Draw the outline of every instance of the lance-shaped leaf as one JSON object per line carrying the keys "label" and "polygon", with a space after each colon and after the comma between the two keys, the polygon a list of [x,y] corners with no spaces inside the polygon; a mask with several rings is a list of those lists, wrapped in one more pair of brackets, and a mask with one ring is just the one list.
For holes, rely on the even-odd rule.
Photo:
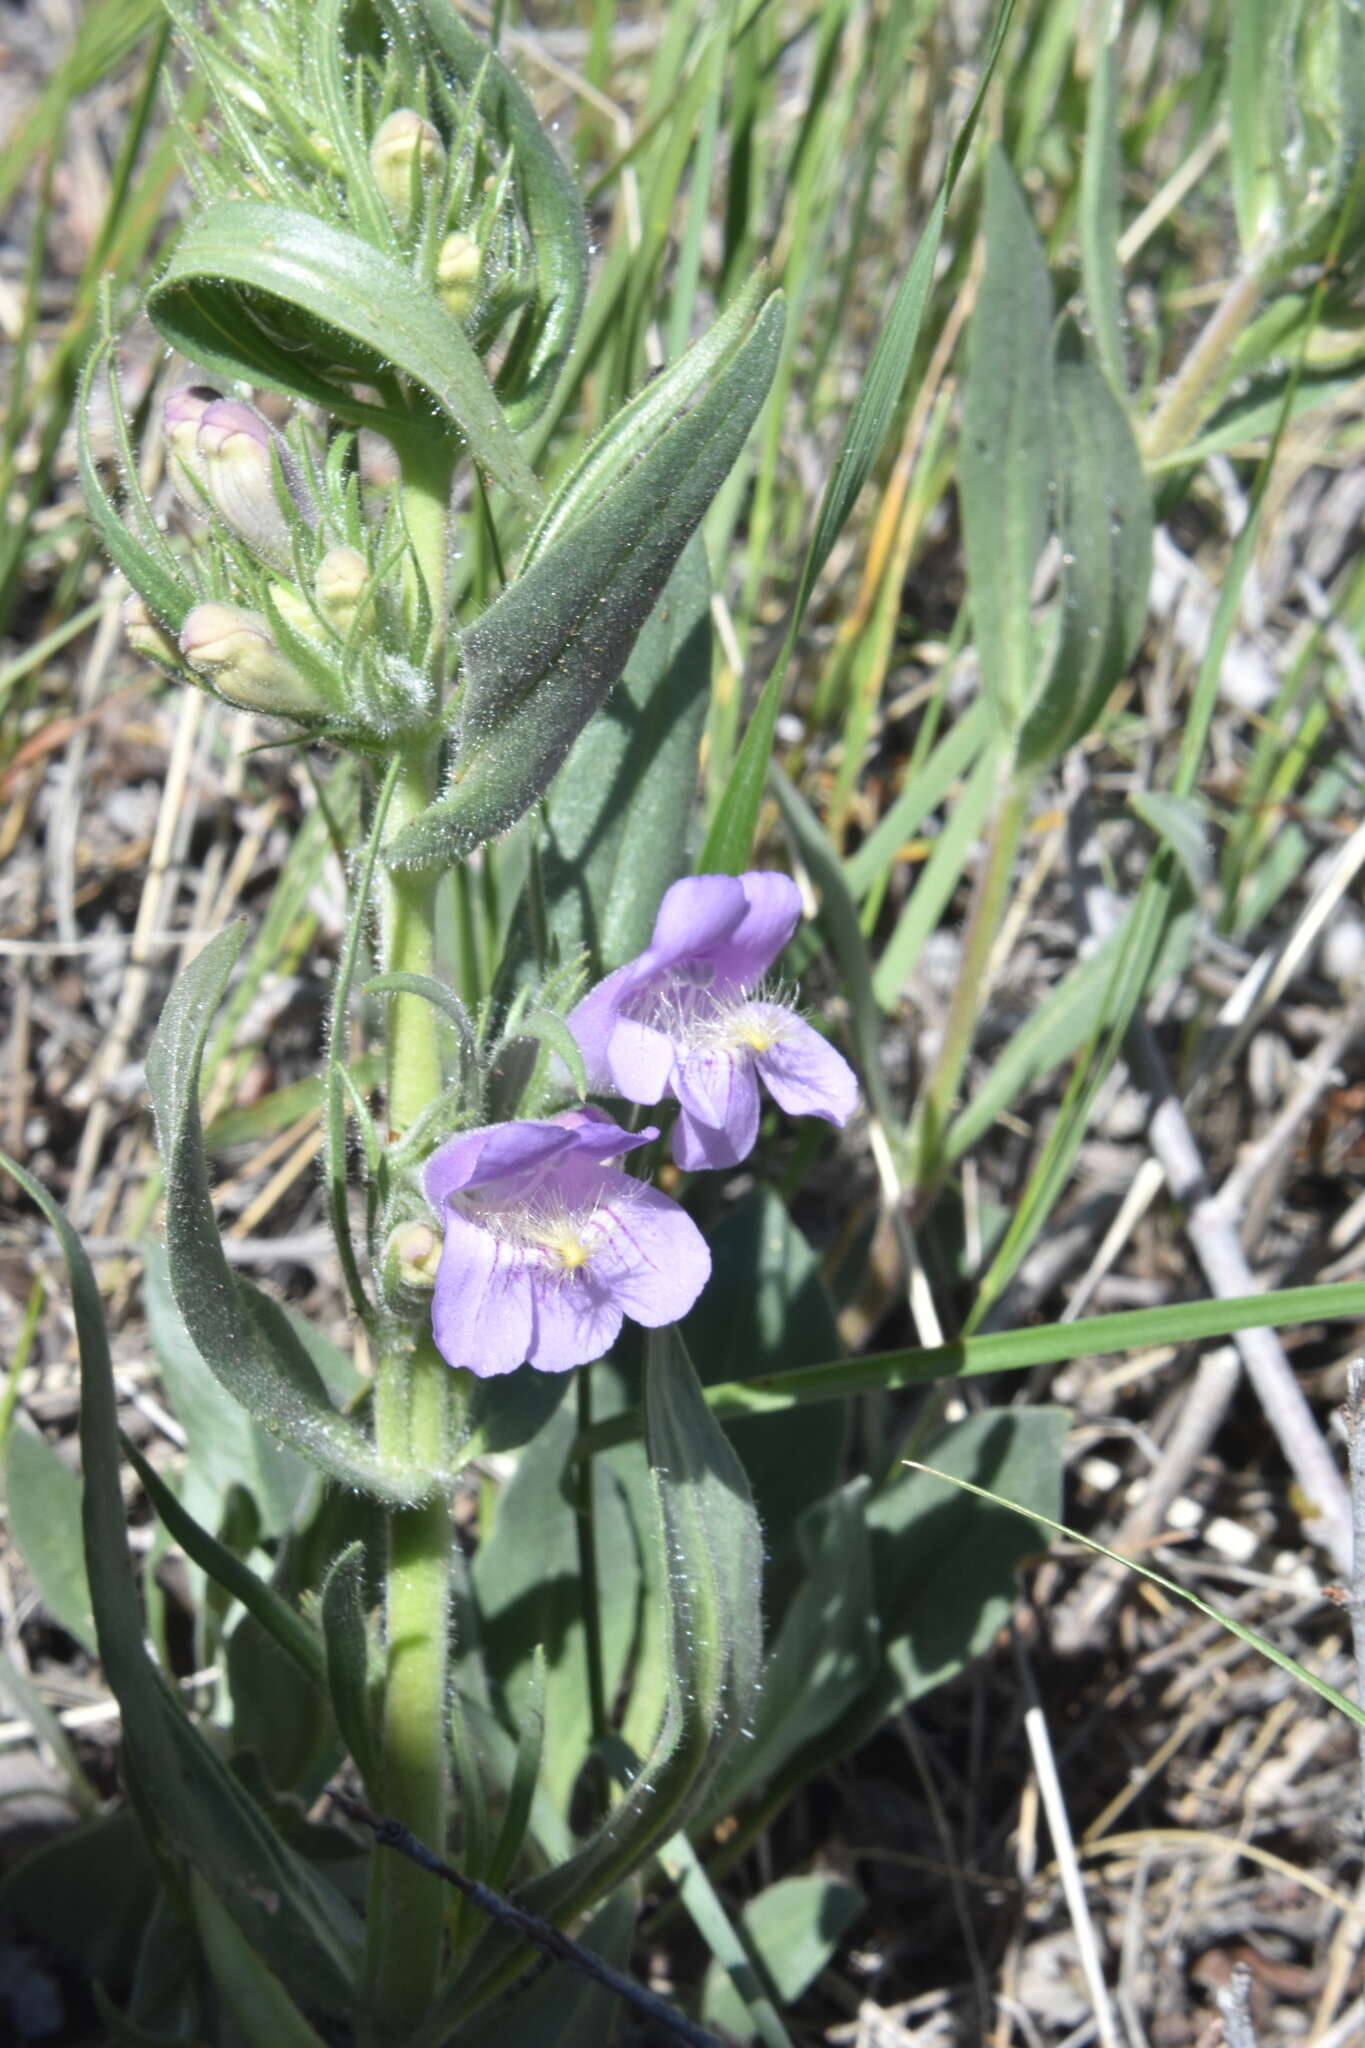
{"label": "lance-shaped leaf", "polygon": [[1050,485],[1053,459],[1052,294],[1039,236],[1003,152],[996,146],[988,157],[985,212],[986,265],[972,323],[960,466],[960,497],[972,620],[981,664],[983,690],[999,728],[1014,737],[1024,717],[1035,663],[1029,594],[1048,531]]}
{"label": "lance-shaped leaf", "polygon": [[1067,320],[1059,331],[1054,362],[1056,524],[1061,550],[1057,635],[1051,663],[1034,693],[1017,743],[1017,760],[1024,769],[1040,767],[1056,759],[1088,731],[1132,658],[1145,618],[1152,560],[1151,497],[1126,411],[1074,323]]}
{"label": "lance-shaped leaf", "polygon": [[690,411],[674,421],[601,496],[538,551],[530,565],[463,637],[464,696],[455,764],[450,784],[438,803],[399,834],[388,855],[399,867],[445,865],[514,823],[546,789],[575,740],[619,678],[642,626],[653,610],[679,558],[740,451],[766,396],[776,364],[784,319],[781,301],[774,296]]}
{"label": "lance-shaped leaf", "polygon": [[393,9],[394,14],[436,47],[444,67],[468,90],[476,92],[480,113],[512,156],[518,204],[527,225],[536,263],[536,289],[514,332],[497,377],[497,395],[508,424],[520,432],[543,413],[577,331],[587,285],[588,249],[582,202],[570,176],[519,83],[483,38],[474,32],[447,0],[419,0],[410,10]]}
{"label": "lance-shaped leaf", "polygon": [[439,1482],[439,1475],[395,1469],[384,1462],[360,1427],[335,1409],[317,1369],[282,1307],[235,1276],[223,1253],[208,1186],[198,1099],[199,1076],[205,1040],[244,936],[244,925],[226,929],[182,972],[168,999],[146,1062],[166,1178],[166,1251],[172,1291],[191,1339],[215,1377],[260,1422],[344,1484],[393,1502],[419,1499]]}
{"label": "lance-shaped leaf", "polygon": [[[655,1505],[654,1543],[671,1644],[666,1705],[652,1752],[595,1836],[575,1854],[516,1894],[525,1909],[561,1924],[603,1898],[681,1825],[702,1799],[754,1709],[761,1661],[762,1540],[742,1467],[710,1412],[681,1338],[675,1329],[647,1333],[645,1378],[645,1438]],[[413,2042],[413,2048],[437,2048],[456,2018],[466,2015],[523,1966],[524,1951],[499,1928],[483,1937]]]}
{"label": "lance-shaped leaf", "polygon": [[119,1475],[115,1388],[98,1287],[87,1257],[61,1209],[18,1165],[6,1158],[5,1167],[43,1212],[59,1239],[71,1282],[81,1370],[80,1438],[84,1481],[82,1519],[87,1571],[101,1663],[121,1712],[125,1768],[140,1816],[159,1832],[165,1849],[203,1876],[252,1947],[307,2009],[341,2017],[352,2011],[360,1945],[360,1926],[350,1906],[280,1839],[239,1780],[200,1734],[164,1681],[144,1647],[142,1612],[126,1542],[124,1506]]}
{"label": "lance-shaped leaf", "polygon": [[687,827],[695,796],[699,748],[711,681],[710,578],[703,539],[698,533],[689,543],[636,643],[618,687],[582,733],[549,790],[540,860],[548,922],[566,961],[586,947],[599,971],[607,972],[645,950],[662,895],[684,870]]}
{"label": "lance-shaped leaf", "polygon": [[398,260],[351,233],[291,208],[255,200],[219,200],[197,213],[148,298],[148,313],[164,338],[184,355],[220,377],[246,380],[323,406],[338,418],[400,438],[419,426],[412,414],[356,397],[355,381],[390,389],[395,370],[424,390],[491,477],[530,506],[538,506],[542,496],[476,353],[459,325]]}

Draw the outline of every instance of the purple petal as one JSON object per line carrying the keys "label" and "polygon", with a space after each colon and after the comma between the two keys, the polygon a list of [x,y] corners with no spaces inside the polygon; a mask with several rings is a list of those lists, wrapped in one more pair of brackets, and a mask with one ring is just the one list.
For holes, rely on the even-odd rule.
{"label": "purple petal", "polygon": [[583,1055],[590,1087],[608,1090],[612,1085],[608,1056],[608,1046],[619,1015],[621,1003],[636,991],[636,963],[632,963],[609,976],[586,995],[569,1013],[566,1021]]}
{"label": "purple petal", "polygon": [[841,1127],[846,1123],[856,1105],[858,1090],[856,1078],[849,1064],[816,1030],[799,1018],[788,1014],[777,1038],[757,1058],[758,1071],[770,1094],[782,1109],[792,1115],[815,1115]]}
{"label": "purple petal", "polygon": [[790,940],[800,920],[801,904],[800,892],[790,877],[775,871],[754,871],[739,877],[745,898],[745,914],[733,933],[713,951],[718,985],[749,989],[759,982]]}
{"label": "purple petal", "polygon": [[686,1212],[658,1190],[631,1182],[611,1204],[614,1225],[606,1246],[592,1259],[593,1278],[633,1320],[654,1328],[678,1320],[690,1310],[710,1275],[711,1259],[705,1240]]}
{"label": "purple petal", "polygon": [[730,1121],[737,1083],[737,1069],[751,1063],[752,1055],[744,1048],[692,1050],[679,1060],[673,1086],[678,1100],[690,1115],[704,1123],[719,1127]]}
{"label": "purple petal", "polygon": [[551,1158],[574,1148],[574,1134],[556,1122],[517,1121],[484,1127],[458,1135],[427,1159],[423,1176],[426,1198],[440,1210],[452,1194],[471,1186],[480,1185],[541,1166]]}
{"label": "purple petal", "polygon": [[641,1104],[658,1103],[667,1091],[673,1068],[675,1053],[673,1042],[666,1034],[647,1024],[622,1015],[616,1019],[608,1044],[608,1065],[612,1087],[627,1100]]}
{"label": "purple petal", "polygon": [[527,1360],[533,1339],[532,1283],[525,1255],[504,1244],[453,1209],[445,1216],[445,1236],[433,1299],[432,1324],[435,1344],[448,1363],[487,1378],[513,1371]]}
{"label": "purple petal", "polygon": [[573,1273],[538,1278],[534,1287],[534,1338],[527,1362],[541,1371],[556,1372],[591,1363],[608,1353],[620,1332],[624,1311],[586,1266]]}
{"label": "purple petal", "polygon": [[[674,1161],[686,1170],[708,1170],[734,1166],[750,1153],[757,1137],[759,1114],[759,1093],[752,1060],[748,1056],[727,1060],[728,1082],[721,1115],[697,1114],[690,1103],[712,1105],[712,1088],[690,1089],[688,1101],[678,1089],[682,1108],[673,1132],[672,1146]],[[713,1059],[726,1059],[724,1055],[709,1055]],[[692,1069],[696,1058],[686,1064]]]}
{"label": "purple petal", "polygon": [[658,1136],[658,1127],[646,1127],[635,1133],[626,1131],[602,1110],[594,1105],[585,1105],[561,1113],[551,1121],[571,1131],[574,1139],[573,1159],[585,1159],[600,1163],[610,1161],[639,1148]]}
{"label": "purple petal", "polygon": [[739,927],[746,911],[745,891],[737,878],[720,875],[704,875],[682,879],[667,889],[659,909],[650,945],[642,961],[648,960],[653,969],[667,968],[680,961],[696,957],[709,958]]}

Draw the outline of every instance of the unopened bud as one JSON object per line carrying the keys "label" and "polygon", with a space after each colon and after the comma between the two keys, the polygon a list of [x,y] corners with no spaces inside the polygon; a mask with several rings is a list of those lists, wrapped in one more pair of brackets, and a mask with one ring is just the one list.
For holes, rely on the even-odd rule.
{"label": "unopened bud", "polygon": [[124,602],[122,613],[126,639],[133,651],[147,659],[178,668],[180,664],[179,649],[173,636],[153,617],[140,595],[133,593]]}
{"label": "unopened bud", "polygon": [[391,1281],[405,1287],[429,1290],[434,1286],[442,1248],[442,1238],[433,1227],[425,1223],[413,1221],[398,1226],[390,1235],[384,1259],[385,1272]]}
{"label": "unopened bud", "polygon": [[403,228],[412,219],[422,186],[443,176],[447,156],[438,132],[431,122],[412,109],[398,109],[380,124],[371,143],[370,161],[381,195],[396,225]]}
{"label": "unopened bud", "polygon": [[482,262],[482,251],[477,243],[464,233],[454,232],[445,238],[438,255],[436,276],[438,293],[445,308],[456,320],[464,321],[475,301]]}
{"label": "unopened bud", "polygon": [[340,634],[345,635],[349,632],[369,588],[370,578],[369,566],[363,554],[350,546],[328,550],[319,563],[315,574],[314,591],[318,604],[324,615]]}
{"label": "unopened bud", "polygon": [[240,706],[275,715],[314,719],[328,708],[311,683],[299,673],[275,645],[264,618],[241,607],[210,601],[190,610],[180,636],[180,651],[190,667],[207,678],[225,699]]}
{"label": "unopened bud", "polygon": [[192,385],[178,388],[169,394],[163,406],[163,427],[167,448],[168,466],[173,484],[191,510],[202,511],[207,490],[196,445],[199,426],[207,409],[220,400],[221,394],[210,386]]}
{"label": "unopened bud", "polygon": [[220,398],[206,408],[199,423],[195,446],[196,456],[209,497],[224,521],[261,556],[276,567],[286,567],[292,559],[288,523],[275,494],[272,458],[274,437],[268,423],[245,401]]}

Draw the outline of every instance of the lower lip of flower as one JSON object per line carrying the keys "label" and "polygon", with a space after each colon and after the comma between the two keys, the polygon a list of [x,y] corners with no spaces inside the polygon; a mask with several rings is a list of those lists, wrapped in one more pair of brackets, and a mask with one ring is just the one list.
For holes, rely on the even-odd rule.
{"label": "lower lip of flower", "polygon": [[459,1205],[483,1229],[513,1250],[529,1256],[555,1279],[571,1279],[590,1266],[594,1258],[605,1248],[615,1220],[598,1206],[573,1209],[563,1205],[534,1204],[491,1210],[471,1200]]}

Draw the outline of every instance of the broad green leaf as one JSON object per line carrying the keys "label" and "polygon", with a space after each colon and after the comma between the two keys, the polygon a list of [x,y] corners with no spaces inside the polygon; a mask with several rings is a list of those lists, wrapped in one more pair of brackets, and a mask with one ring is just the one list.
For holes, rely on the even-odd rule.
{"label": "broad green leaf", "polygon": [[465,1419],[469,1433],[459,1448],[464,1463],[491,1453],[503,1453],[522,1449],[538,1434],[558,1406],[566,1390],[565,1378],[524,1366],[509,1374],[477,1381],[471,1393]]}
{"label": "broad green leaf", "polygon": [[1152,502],[1127,413],[1074,323],[1066,320],[1057,337],[1054,368],[1056,529],[1061,552],[1055,647],[1045,677],[1031,684],[1016,757],[1022,770],[1035,770],[1051,764],[1089,731],[1134,654],[1145,619],[1151,572]]}
{"label": "broad green leaf", "polygon": [[252,1614],[321,1694],[326,1687],[322,1647],[315,1630],[286,1601],[243,1560],[197,1522],[158,1473],[126,1439],[123,1446],[165,1530],[207,1576]]}
{"label": "broad green leaf", "polygon": [[[502,1498],[491,1536],[478,1552],[470,1573],[479,1611],[480,1638],[489,1672],[507,1702],[525,1694],[539,1649],[545,1652],[545,1750],[540,1783],[563,1811],[591,1747],[590,1707],[585,1683],[586,1649],[571,1460],[575,1429],[572,1407],[565,1403],[523,1453]],[[594,1465],[594,1499],[604,1690],[613,1699],[621,1685],[633,1640],[640,1575],[634,1542],[617,1481],[604,1465]]]}
{"label": "broad green leaf", "polygon": [[47,1611],[82,1647],[94,1652],[95,1627],[80,1534],[81,1483],[76,1473],[24,1414],[18,1415],[9,1429],[5,1444],[5,1486],[7,1511],[12,1534]]}
{"label": "broad green leaf", "polygon": [[985,693],[1000,731],[1016,739],[1027,715],[1034,678],[1035,653],[1030,598],[1033,580],[1048,533],[1055,436],[1052,355],[1053,294],[1037,229],[1005,156],[997,144],[988,156],[985,191],[985,268],[971,323],[959,473],[959,489],[970,606]]}
{"label": "broad green leaf", "polygon": [[324,1584],[321,1601],[321,1618],[326,1660],[327,1686],[340,1734],[365,1783],[376,1783],[377,1740],[371,1697],[371,1661],[365,1599],[365,1550],[362,1543],[351,1544],[335,1561]]}
{"label": "broad green leaf", "polygon": [[264,1805],[277,1794],[294,1794],[309,1804],[343,1756],[327,1710],[326,1694],[281,1645],[275,1632],[249,1611],[239,1618],[227,1639],[225,1661],[233,1712],[232,1733],[237,1775],[241,1775],[245,1761],[254,1761],[260,1783],[254,1789]]}
{"label": "broad green leaf", "polygon": [[198,1099],[199,1076],[205,1041],[245,932],[239,924],[223,931],[183,970],[168,999],[147,1057],[146,1072],[156,1114],[167,1191],[166,1253],[172,1291],[190,1337],[203,1360],[232,1397],[285,1442],[341,1481],[392,1501],[420,1499],[438,1481],[439,1475],[394,1469],[383,1460],[358,1426],[336,1410],[317,1368],[283,1308],[237,1279],[223,1254],[207,1182]]}
{"label": "broad green leaf", "polygon": [[324,2048],[322,2037],[310,2027],[276,1975],[266,1967],[210,1887],[195,1873],[190,1882],[194,1913],[209,1970],[226,2007],[248,2043],[270,2043],[272,2048]]}
{"label": "broad green leaf", "polygon": [[119,1475],[115,1391],[98,1287],[86,1255],[62,1211],[20,1166],[6,1159],[6,1168],[41,1209],[58,1237],[70,1276],[81,1361],[82,1522],[87,1566],[101,1662],[122,1716],[125,1761],[141,1810],[151,1815],[170,1852],[205,1877],[256,1951],[308,2008],[340,2016],[350,2014],[360,1946],[360,1927],[350,1908],[275,1833],[237,1779],[201,1736],[150,1660],[144,1646],[141,1607],[127,1549]]}
{"label": "broad green leaf", "polygon": [[436,804],[397,835],[387,853],[401,867],[442,866],[513,824],[547,788],[578,736],[620,677],[642,626],[653,610],[679,558],[741,450],[768,390],[780,346],[784,314],[775,296],[691,409],[662,432],[608,491],[554,538],[461,638],[464,689],[451,783]]}
{"label": "broad green leaf", "polygon": [[480,115],[513,159],[518,202],[526,221],[537,270],[536,290],[506,349],[496,380],[497,400],[508,425],[518,433],[534,423],[547,408],[579,327],[588,275],[588,248],[583,201],[523,88],[487,41],[443,0],[416,0],[409,17],[420,22],[422,35],[432,40],[450,73],[468,90],[476,90]]}
{"label": "broad green leaf", "polygon": [[[793,2005],[828,1964],[865,1903],[859,1889],[840,1879],[814,1873],[785,1878],[765,1889],[743,1906],[741,1921],[745,1937],[780,2005]],[[701,2010],[707,2023],[744,2039],[750,2026],[747,2010],[732,1981],[717,1961],[708,1966]]]}
{"label": "broad green leaf", "polygon": [[[983,1650],[1004,1621],[1015,1598],[1017,1567],[1037,1546],[1008,1514],[973,1511],[943,1479],[903,1470],[874,1493],[865,1510],[872,1552],[873,1592],[882,1652],[872,1683],[841,1718],[821,1732],[788,1766],[788,1778],[798,1782],[819,1764],[853,1749],[871,1736],[889,1716],[955,1674]],[[929,1451],[945,1474],[959,1474],[1049,1511],[1059,1503],[1067,1413],[1055,1408],[982,1410],[946,1427],[933,1441]]]}
{"label": "broad green leaf", "polygon": [[685,869],[687,829],[695,798],[699,747],[711,678],[710,579],[703,540],[697,533],[684,549],[658,604],[642,629],[619,684],[581,734],[548,791],[540,856],[548,924],[565,960],[586,949],[597,971],[605,974],[645,949],[662,894]]}
{"label": "broad green leaf", "polygon": [[192,1341],[173,1296],[165,1251],[150,1239],[144,1246],[143,1299],[150,1337],[171,1409],[185,1430],[188,1456],[200,1498],[212,1499],[214,1511],[209,1518],[216,1524],[230,1488],[242,1487],[255,1503],[263,1537],[276,1538],[291,1524],[315,1469],[282,1446],[216,1379]]}
{"label": "broad green leaf", "polygon": [[[713,1276],[681,1328],[691,1357],[700,1361],[703,1384],[814,1362],[838,1352],[839,1338],[833,1307],[819,1271],[819,1261],[771,1188],[758,1187],[729,1208],[709,1238]],[[843,1432],[828,1420],[793,1415],[784,1421],[734,1425],[727,1432],[743,1464],[769,1548],[780,1550],[804,1510],[837,1483],[843,1452]]]}
{"label": "broad green leaf", "polygon": [[[383,384],[396,370],[427,394],[490,476],[530,507],[538,506],[542,495],[463,328],[397,259],[336,225],[281,205],[254,199],[221,199],[195,212],[147,300],[148,313],[167,343],[214,375],[264,386],[324,408],[336,418],[398,437],[416,432],[416,418],[356,396],[353,386]],[[426,436],[439,431],[428,419]]]}
{"label": "broad green leaf", "polygon": [[[679,1834],[661,1848],[657,1861],[676,1886],[679,1900],[712,1957],[703,1989],[703,2016],[711,2024],[723,2024],[735,2038],[762,2043],[764,2048],[793,2048],[793,2043],[749,1954],[706,1870],[686,1834]],[[720,2003],[720,2010],[712,2008],[713,1995]]]}

